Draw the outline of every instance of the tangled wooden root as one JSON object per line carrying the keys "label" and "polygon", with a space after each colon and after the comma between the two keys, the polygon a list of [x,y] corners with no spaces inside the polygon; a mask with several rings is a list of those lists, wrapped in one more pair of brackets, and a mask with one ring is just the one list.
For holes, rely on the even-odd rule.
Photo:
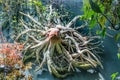
{"label": "tangled wooden root", "polygon": [[42,68],[43,68],[44,64],[46,63],[48,67],[49,72],[60,78],[62,78],[70,74],[71,72],[76,70],[76,68],[88,69],[89,68],[96,68],[98,65],[102,67],[102,65],[98,58],[96,56],[94,52],[95,51],[96,53],[97,44],[99,47],[100,41],[96,42],[97,41],[95,40],[100,38],[97,36],[89,37],[84,37],[74,29],[72,28],[66,27],[59,25],[56,26],[56,27],[48,29],[47,31],[36,30],[28,29],[20,34],[17,38],[17,39],[24,34],[30,31],[38,31],[42,33],[42,34],[41,38],[44,40],[38,40],[33,36],[28,35],[28,37],[32,38],[33,41],[32,45],[28,45],[27,49],[25,50],[32,50],[36,52],[34,53],[33,53],[31,57],[34,55],[36,55],[36,61],[41,65],[35,70],[37,71]]}
{"label": "tangled wooden root", "polygon": [[40,65],[39,66],[36,70],[37,71],[44,67],[45,64],[47,64],[49,72],[53,74],[57,77],[63,78],[64,77],[70,74],[71,72],[76,71],[76,68],[88,69],[89,68],[95,68],[98,66],[99,66],[103,67],[97,55],[96,57],[96,54],[102,51],[99,48],[100,44],[101,46],[101,41],[99,36],[92,36],[88,34],[89,35],[84,36],[80,33],[77,30],[81,28],[84,28],[84,25],[75,28],[71,27],[77,20],[81,18],[81,16],[79,15],[74,18],[67,24],[60,20],[60,19],[63,15],[56,16],[57,12],[52,7],[52,5],[50,5],[45,9],[48,9],[44,12],[39,14],[38,20],[33,18],[31,15],[20,12],[22,15],[29,19],[30,22],[27,22],[21,19],[21,23],[23,27],[24,26],[23,30],[21,30],[21,34],[17,35],[16,39],[14,40],[24,42],[25,46],[24,53],[24,57],[23,61],[33,58],[37,59],[34,61],[36,62]]}

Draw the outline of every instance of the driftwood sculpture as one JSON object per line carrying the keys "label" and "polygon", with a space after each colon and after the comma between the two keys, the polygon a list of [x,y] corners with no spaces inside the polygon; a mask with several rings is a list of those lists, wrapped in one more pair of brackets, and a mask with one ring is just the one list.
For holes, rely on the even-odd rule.
{"label": "driftwood sculpture", "polygon": [[[31,58],[35,56],[36,62],[39,63],[39,67],[35,70],[37,71],[44,67],[44,66],[46,63],[49,71],[49,72],[60,78],[62,78],[68,75],[73,71],[74,71],[78,68],[86,69],[91,68],[96,68],[97,66],[101,66],[102,68],[102,65],[98,57],[97,55],[96,57],[96,53],[99,52],[99,45],[101,44],[100,37],[98,36],[89,36],[91,35],[85,36],[81,36],[83,35],[76,30],[80,27],[73,28],[72,25],[82,16],[77,16],[71,20],[68,24],[64,25],[60,20],[60,17],[62,16],[58,16],[54,15],[56,10],[52,9],[52,5],[48,6],[48,7],[44,13],[44,14],[39,13],[39,11],[38,10],[39,15],[39,19],[36,19],[29,14],[27,14],[20,12],[22,15],[27,17],[27,18],[31,21],[26,23],[24,20],[21,20],[21,23],[24,28],[21,32],[16,38],[16,41],[23,39],[22,41],[25,42],[25,47],[26,45],[25,51],[32,51],[32,53],[28,53],[28,55],[25,55],[24,53],[24,60]],[[49,12],[49,14],[47,13],[46,12]],[[58,22],[55,22],[56,21]]]}

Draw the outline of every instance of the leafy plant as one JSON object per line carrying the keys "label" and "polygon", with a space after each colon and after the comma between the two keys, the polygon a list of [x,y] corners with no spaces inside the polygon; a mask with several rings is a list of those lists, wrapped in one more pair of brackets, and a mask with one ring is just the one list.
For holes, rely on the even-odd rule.
{"label": "leafy plant", "polygon": [[[90,29],[92,29],[96,27],[96,26],[100,26],[99,27],[96,31],[96,33],[102,36],[102,37],[106,37],[104,36],[108,35],[107,30],[112,30],[110,31],[118,30],[120,29],[119,20],[120,22],[120,18],[119,14],[120,12],[119,8],[120,10],[119,6],[120,8],[119,4],[120,5],[117,1],[111,0],[106,1],[98,0],[83,0],[83,9],[84,13],[82,17],[82,20],[86,20],[84,21],[87,22]],[[119,40],[120,36],[119,38],[119,32],[115,35],[113,36],[115,36],[115,40]]]}
{"label": "leafy plant", "polygon": [[[106,37],[106,35],[111,37],[115,39],[116,41],[120,41],[120,5],[118,0],[83,0],[83,9],[84,13],[81,19],[85,21],[91,30],[92,29],[96,28],[96,33],[97,35],[101,35],[102,37]],[[115,74],[114,72],[111,76],[112,80],[113,80],[117,79],[115,78],[118,77],[119,73],[117,71]],[[112,32],[116,32],[116,34],[112,36],[113,35],[111,35],[106,31],[110,30]],[[117,55],[120,60],[120,55],[119,50]]]}

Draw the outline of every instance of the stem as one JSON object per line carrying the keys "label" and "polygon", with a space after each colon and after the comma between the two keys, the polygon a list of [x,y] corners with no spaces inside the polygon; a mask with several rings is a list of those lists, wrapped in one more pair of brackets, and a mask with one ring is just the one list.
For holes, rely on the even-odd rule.
{"label": "stem", "polygon": [[80,17],[81,19],[81,15],[79,15],[75,17],[65,26],[68,28],[72,26],[74,22],[75,23]]}
{"label": "stem", "polygon": [[41,30],[35,29],[30,29],[23,31],[20,35],[19,34],[15,40],[16,41],[23,35],[29,32],[40,32],[42,34],[46,33],[45,32]]}
{"label": "stem", "polygon": [[77,52],[80,53],[79,45],[74,38],[67,35],[66,38],[68,38],[72,40],[76,47]]}
{"label": "stem", "polygon": [[22,12],[19,13],[27,17],[39,26],[41,26],[41,23],[40,23],[33,18],[33,17],[28,14],[26,14]]}
{"label": "stem", "polygon": [[30,48],[33,49],[41,46],[42,45],[43,45],[48,42],[48,39],[47,39],[43,41],[42,41],[35,45]]}

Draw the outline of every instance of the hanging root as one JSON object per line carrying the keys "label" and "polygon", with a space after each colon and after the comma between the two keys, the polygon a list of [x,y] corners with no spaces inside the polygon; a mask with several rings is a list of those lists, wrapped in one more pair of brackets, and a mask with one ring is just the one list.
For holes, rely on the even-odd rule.
{"label": "hanging root", "polygon": [[[36,59],[35,62],[39,63],[39,67],[36,69],[37,72],[39,69],[43,68],[45,64],[47,64],[49,72],[52,74],[54,74],[56,77],[62,78],[65,77],[70,74],[70,73],[76,70],[76,68],[89,69],[89,68],[96,68],[96,67],[101,66],[102,69],[103,67],[99,58],[96,56],[97,51],[101,51],[99,50],[99,46],[101,45],[100,37],[97,36],[89,36],[88,34],[87,36],[83,36],[77,31],[78,30],[71,27],[73,25],[73,23],[75,23],[77,19],[81,18],[81,16],[77,16],[72,20],[66,26],[62,26],[62,25],[57,25],[53,23],[50,23],[51,21],[50,15],[52,15],[54,13],[50,11],[50,13],[48,15],[49,16],[49,19],[46,19],[47,23],[38,23],[42,21],[37,21],[31,15],[20,12],[21,14],[27,17],[32,21],[34,26],[36,26],[36,28],[34,29],[34,27],[31,26],[30,28],[28,25],[24,24],[25,22],[24,21],[21,22],[22,25],[24,26],[25,30],[23,30],[23,32],[21,32],[21,34],[18,35],[15,40],[21,40],[23,42],[23,41],[27,41],[26,48],[27,48],[27,45],[29,49],[25,49],[27,52],[28,50],[34,51],[34,54],[33,53],[29,53],[28,57],[25,58],[25,60],[31,57],[33,57],[33,54],[35,56],[36,55]],[[49,22],[49,24],[53,24],[51,28],[50,26],[47,26]],[[46,26],[46,28],[43,29],[43,26]],[[52,9],[52,6],[49,8]],[[23,39],[23,36],[25,39]]]}

